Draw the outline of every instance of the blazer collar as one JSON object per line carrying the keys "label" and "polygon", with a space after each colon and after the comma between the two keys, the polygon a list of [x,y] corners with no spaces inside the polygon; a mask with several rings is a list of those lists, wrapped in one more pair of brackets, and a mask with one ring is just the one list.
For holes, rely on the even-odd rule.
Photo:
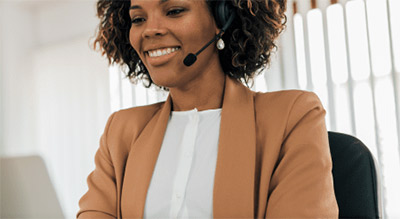
{"label": "blazer collar", "polygon": [[[213,217],[254,217],[254,196],[256,145],[255,114],[254,107],[254,97],[253,92],[234,79],[226,76],[222,109],[217,161],[215,174],[213,196]],[[121,211],[122,217],[132,218],[137,217],[143,218],[144,210],[148,188],[163,140],[171,110],[171,96],[169,95],[166,101],[158,112],[152,118],[146,126],[136,141],[132,142],[125,169],[124,181],[122,186],[121,203]]]}

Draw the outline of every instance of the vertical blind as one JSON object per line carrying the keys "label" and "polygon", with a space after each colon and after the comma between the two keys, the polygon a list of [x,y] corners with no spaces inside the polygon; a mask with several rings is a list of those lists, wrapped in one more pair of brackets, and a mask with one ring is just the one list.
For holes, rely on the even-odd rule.
{"label": "vertical blind", "polygon": [[[264,74],[255,79],[253,90],[265,92],[292,88],[313,91],[319,96],[327,112],[326,121],[329,130],[345,133],[355,136],[365,143],[376,159],[380,173],[379,181],[381,185],[381,193],[384,217],[400,217],[400,147],[399,141],[400,131],[400,14],[395,12],[400,11],[400,0],[395,0],[289,0],[287,14],[288,18],[287,29],[279,41],[280,46],[273,60],[271,68],[265,70]],[[124,108],[149,104],[165,100],[168,93],[152,88],[147,89],[140,85],[132,85],[129,80],[125,78],[124,69],[116,66],[110,66],[110,76],[111,110],[115,111]]]}
{"label": "vertical blind", "polygon": [[298,10],[300,3],[304,4],[307,1],[293,1],[296,51],[297,68],[300,88],[315,91],[321,98],[328,113],[327,122],[329,129],[354,135],[361,139],[369,148],[378,162],[381,175],[380,180],[382,188],[383,216],[388,217],[399,217],[400,191],[399,187],[400,183],[399,138],[400,134],[399,77],[399,51],[399,26],[400,17],[393,12],[400,9],[399,0],[353,0],[339,2],[331,0],[327,6],[325,1],[310,1],[308,9],[302,5],[303,10]]}

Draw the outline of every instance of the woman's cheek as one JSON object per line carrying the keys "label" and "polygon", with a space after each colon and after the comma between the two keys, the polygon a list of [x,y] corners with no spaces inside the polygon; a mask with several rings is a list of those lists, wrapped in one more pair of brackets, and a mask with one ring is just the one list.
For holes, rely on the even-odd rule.
{"label": "woman's cheek", "polygon": [[131,46],[136,50],[134,51],[138,51],[137,45],[138,43],[137,33],[132,29],[134,28],[131,28],[129,34],[129,39]]}
{"label": "woman's cheek", "polygon": [[130,43],[132,47],[138,55],[141,60],[143,61],[144,56],[143,58],[142,55],[142,54],[138,52],[140,50],[138,50],[139,48],[137,44],[137,41],[136,41],[131,38],[130,39]]}

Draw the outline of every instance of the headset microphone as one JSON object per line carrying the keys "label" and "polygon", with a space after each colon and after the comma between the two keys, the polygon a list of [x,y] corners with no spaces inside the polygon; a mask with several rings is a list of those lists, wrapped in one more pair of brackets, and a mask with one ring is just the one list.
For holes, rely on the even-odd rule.
{"label": "headset microphone", "polygon": [[220,38],[223,32],[222,30],[221,30],[218,35],[217,35],[210,41],[197,52],[195,54],[191,53],[189,53],[183,61],[186,66],[191,66],[197,59],[197,55],[198,55],[206,48],[212,43],[216,40]]}
{"label": "headset microphone", "polygon": [[189,53],[186,57],[183,62],[185,66],[191,66],[197,60],[197,56],[212,43],[216,40],[218,40],[221,36],[223,34],[233,21],[235,16],[235,13],[231,13],[228,20],[225,25],[221,28],[221,31],[210,41],[197,52],[195,54],[191,53]]}

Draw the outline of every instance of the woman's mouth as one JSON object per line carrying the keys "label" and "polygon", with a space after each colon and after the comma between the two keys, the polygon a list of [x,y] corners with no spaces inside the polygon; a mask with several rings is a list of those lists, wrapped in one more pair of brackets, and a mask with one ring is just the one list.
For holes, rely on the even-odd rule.
{"label": "woman's mouth", "polygon": [[153,58],[154,57],[159,57],[161,56],[170,54],[180,49],[180,47],[169,47],[171,48],[166,48],[153,50],[147,51],[148,55]]}
{"label": "woman's mouth", "polygon": [[170,47],[152,50],[145,52],[147,59],[148,63],[153,66],[157,66],[162,65],[168,62],[176,53],[178,51],[181,49],[178,45],[177,47]]}

